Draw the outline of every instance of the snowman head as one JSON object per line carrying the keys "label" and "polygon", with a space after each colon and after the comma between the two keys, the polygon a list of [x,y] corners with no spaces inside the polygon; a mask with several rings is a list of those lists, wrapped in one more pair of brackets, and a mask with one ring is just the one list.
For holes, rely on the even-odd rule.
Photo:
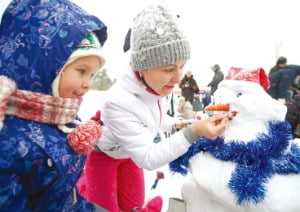
{"label": "snowman head", "polygon": [[254,138],[259,133],[263,133],[267,132],[267,123],[270,121],[284,121],[287,109],[285,105],[274,99],[265,91],[269,86],[269,80],[264,70],[260,68],[252,70],[239,68],[231,68],[228,72],[228,74],[224,80],[220,83],[218,88],[214,95],[215,104],[229,104],[229,111],[227,111],[229,118],[228,125],[224,133],[224,137],[229,139],[250,140]]}

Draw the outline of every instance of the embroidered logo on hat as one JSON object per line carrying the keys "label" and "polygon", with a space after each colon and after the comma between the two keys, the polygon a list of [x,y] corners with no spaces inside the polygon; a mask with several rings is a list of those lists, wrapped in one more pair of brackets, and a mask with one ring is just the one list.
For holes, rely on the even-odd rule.
{"label": "embroidered logo on hat", "polygon": [[100,48],[100,44],[97,45],[97,44],[94,37],[93,38],[92,34],[90,34],[77,46],[77,50],[78,48],[83,49],[96,48]]}
{"label": "embroidered logo on hat", "polygon": [[228,80],[239,80],[257,83],[263,87],[266,91],[270,86],[270,85],[268,77],[265,72],[263,68],[260,68],[262,67],[252,70],[242,68],[232,67],[231,67],[228,72],[228,74],[225,79]]}
{"label": "embroidered logo on hat", "polygon": [[101,65],[102,67],[105,61],[105,60],[103,56],[102,49],[101,45],[98,39],[94,33],[90,33],[78,44],[76,48],[71,55],[65,64],[64,68],[65,67],[77,59],[81,57],[89,56],[94,55],[92,56],[97,56],[101,61]]}

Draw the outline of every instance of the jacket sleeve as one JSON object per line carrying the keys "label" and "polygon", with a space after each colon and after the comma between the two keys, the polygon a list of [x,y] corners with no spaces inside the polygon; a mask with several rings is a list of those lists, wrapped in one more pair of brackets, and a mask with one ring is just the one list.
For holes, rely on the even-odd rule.
{"label": "jacket sleeve", "polygon": [[[278,98],[287,98],[287,91],[289,90],[289,86],[293,81],[295,78],[295,70],[291,69],[286,69],[288,70],[283,70],[283,71],[278,82]],[[278,72],[274,73],[275,74]]]}
{"label": "jacket sleeve", "polygon": [[181,80],[181,81],[179,85],[179,86],[181,89],[185,87],[184,86],[186,82],[187,81],[185,77]]}
{"label": "jacket sleeve", "polygon": [[21,178],[17,175],[9,173],[6,171],[1,170],[0,173],[1,173],[0,178],[0,211],[24,211],[27,203],[28,199],[24,184],[20,182],[22,182]]}
{"label": "jacket sleeve", "polygon": [[161,127],[159,128],[163,131],[171,132],[169,131],[171,131],[173,126],[174,126],[176,120],[177,119],[168,115],[165,115],[162,120]]}
{"label": "jacket sleeve", "polygon": [[212,78],[211,82],[209,82],[207,86],[214,86],[215,80],[216,75],[214,75],[213,80]]}
{"label": "jacket sleeve", "polygon": [[198,93],[199,92],[199,88],[195,79],[193,77],[192,79],[192,85],[194,93]]}
{"label": "jacket sleeve", "polygon": [[[167,164],[186,152],[190,144],[184,136],[182,131],[180,131],[174,134],[169,138],[158,143],[153,142],[156,133],[151,131],[149,128],[154,126],[145,126],[145,123],[149,123],[149,121],[141,120],[140,115],[133,110],[130,109],[133,107],[120,107],[120,104],[109,102],[111,103],[106,103],[103,112],[103,116],[105,121],[105,125],[118,143],[121,149],[127,153],[130,157],[139,167],[151,170],[155,169]],[[145,118],[149,116],[141,116]]]}
{"label": "jacket sleeve", "polygon": [[217,85],[217,84],[223,80],[223,74],[221,72],[217,72],[214,76],[212,80],[208,85],[208,86],[212,86],[212,87]]}
{"label": "jacket sleeve", "polygon": [[276,71],[278,72],[273,73],[269,76],[269,80],[272,87],[276,86],[276,84],[277,86],[279,82],[281,77],[282,70],[280,71]]}

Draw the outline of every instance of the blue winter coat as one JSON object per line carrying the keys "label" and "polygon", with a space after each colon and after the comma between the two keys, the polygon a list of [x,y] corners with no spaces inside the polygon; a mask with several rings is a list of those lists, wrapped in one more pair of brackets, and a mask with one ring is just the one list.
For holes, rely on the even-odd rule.
{"label": "blue winter coat", "polygon": [[267,91],[272,97],[276,99],[281,98],[287,99],[288,97],[288,87],[295,79],[300,73],[300,66],[296,65],[288,65],[283,69],[279,70],[269,76],[269,78],[271,86]]}
{"label": "blue winter coat", "polygon": [[[0,211],[87,211],[92,209],[92,205],[86,202],[77,193],[77,200],[73,197],[76,192],[75,185],[81,174],[86,157],[75,153],[68,144],[65,133],[61,132],[56,125],[44,124],[37,122],[6,115],[4,122],[4,126],[0,132]],[[73,51],[80,42],[84,38],[93,30],[103,45],[107,37],[105,25],[97,18],[86,13],[80,8],[67,0],[13,0],[4,13],[0,29],[0,74],[9,77],[15,81],[19,89],[52,95],[51,84]]]}

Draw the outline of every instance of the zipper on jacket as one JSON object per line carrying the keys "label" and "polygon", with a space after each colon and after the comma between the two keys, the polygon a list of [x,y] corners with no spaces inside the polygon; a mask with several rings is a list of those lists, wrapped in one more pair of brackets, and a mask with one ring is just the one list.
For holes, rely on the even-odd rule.
{"label": "zipper on jacket", "polygon": [[72,203],[75,204],[77,203],[77,198],[76,189],[75,186],[72,190]]}
{"label": "zipper on jacket", "polygon": [[162,121],[162,114],[160,102],[158,99],[157,101],[160,113],[160,125]]}

